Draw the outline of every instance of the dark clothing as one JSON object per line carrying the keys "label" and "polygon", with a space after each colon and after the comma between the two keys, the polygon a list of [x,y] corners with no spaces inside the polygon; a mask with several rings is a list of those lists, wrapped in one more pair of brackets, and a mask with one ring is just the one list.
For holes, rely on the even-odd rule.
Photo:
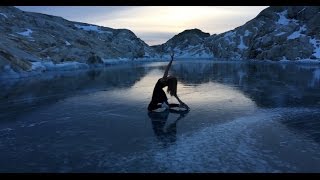
{"label": "dark clothing", "polygon": [[167,102],[168,99],[165,92],[164,92],[162,88],[163,88],[168,85],[166,84],[165,83],[160,81],[160,79],[159,79],[156,84],[153,91],[152,98],[151,102],[149,103],[148,110],[151,111],[161,107],[162,106],[157,103],[163,104],[161,103],[166,102]]}

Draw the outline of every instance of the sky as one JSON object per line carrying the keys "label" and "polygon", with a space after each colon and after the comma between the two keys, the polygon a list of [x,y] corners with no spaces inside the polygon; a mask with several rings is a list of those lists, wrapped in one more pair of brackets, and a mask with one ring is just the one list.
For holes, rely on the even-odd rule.
{"label": "sky", "polygon": [[267,8],[267,6],[15,6],[24,11],[37,12],[52,15],[59,16],[71,21],[82,22],[107,27],[118,29],[123,28],[131,30],[141,39],[149,45],[156,45],[164,43],[175,35],[187,29],[192,29],[197,28],[212,35],[222,33],[233,29],[244,24],[258,15],[263,9]]}

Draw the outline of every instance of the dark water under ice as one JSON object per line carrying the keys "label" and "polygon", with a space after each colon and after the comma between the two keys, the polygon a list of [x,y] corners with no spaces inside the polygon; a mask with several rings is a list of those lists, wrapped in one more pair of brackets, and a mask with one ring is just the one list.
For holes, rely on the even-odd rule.
{"label": "dark water under ice", "polygon": [[[174,113],[167,111],[157,114],[148,114],[147,109],[155,82],[161,77],[168,62],[161,62],[120,65],[95,70],[48,74],[39,77],[0,81],[0,172],[320,172],[320,67],[316,65],[280,64],[263,62],[254,63],[198,61],[175,61],[169,73],[178,77],[178,95],[192,109],[187,113]],[[174,102],[178,101],[168,95],[169,101]]]}

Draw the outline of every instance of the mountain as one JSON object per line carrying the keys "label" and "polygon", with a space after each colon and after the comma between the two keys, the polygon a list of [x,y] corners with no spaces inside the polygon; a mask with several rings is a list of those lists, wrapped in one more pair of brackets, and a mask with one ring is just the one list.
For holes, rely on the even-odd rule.
{"label": "mountain", "polygon": [[[177,52],[177,56],[184,57],[201,57],[205,53],[215,58],[230,59],[247,59],[270,60],[281,60],[320,59],[320,6],[289,6],[287,7],[271,7],[267,8],[261,12],[253,19],[241,26],[227,32],[216,35],[216,34],[206,37],[198,38],[199,31],[189,34],[188,39],[198,39],[198,44],[193,44],[190,49],[186,44],[186,38],[178,38],[174,37],[165,43],[161,45],[153,47],[160,55],[162,52],[167,53],[168,46],[172,48]],[[164,46],[164,49],[159,48]]]}
{"label": "mountain", "polygon": [[38,13],[26,12],[20,10],[14,7],[8,7],[0,6],[0,72],[5,71],[11,68],[15,71],[28,71],[36,67],[45,62],[58,65],[62,62],[75,62],[91,64],[101,64],[103,59],[118,58],[131,58],[148,57],[154,55],[154,50],[129,30],[125,29],[114,29],[106,27],[97,26],[84,23],[68,21],[60,17],[52,16]]}
{"label": "mountain", "polygon": [[320,59],[320,6],[299,6],[269,7],[262,11],[253,19],[241,26],[224,33],[211,35],[198,29],[186,30],[176,35],[165,43],[160,45],[150,47],[131,31],[126,29],[115,29],[77,22],[69,21],[59,17],[36,13],[22,11],[14,7],[0,6],[0,78],[4,74],[29,71],[46,71],[53,67],[60,69],[66,68],[66,65],[75,69],[83,67],[98,66],[105,63],[107,59],[119,59],[124,58],[128,59],[143,58],[167,58],[173,50],[176,58],[196,58],[237,59],[280,60]]}
{"label": "mountain", "polygon": [[166,54],[170,54],[173,50],[175,53],[175,57],[182,58],[187,57],[185,58],[196,57],[210,57],[210,50],[204,47],[204,42],[206,38],[210,37],[209,33],[202,32],[201,30],[197,29],[189,29],[191,30],[186,30],[176,35],[165,43],[161,45],[151,46],[152,47],[157,51],[160,57],[161,57]]}

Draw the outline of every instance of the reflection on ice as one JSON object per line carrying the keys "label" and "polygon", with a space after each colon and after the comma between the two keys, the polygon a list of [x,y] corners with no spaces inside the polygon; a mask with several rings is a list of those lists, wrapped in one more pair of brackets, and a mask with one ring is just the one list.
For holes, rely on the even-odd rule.
{"label": "reflection on ice", "polygon": [[315,87],[315,86],[320,84],[320,69],[317,69],[313,71],[313,78],[312,78],[310,83],[309,84],[310,87]]}
{"label": "reflection on ice", "polygon": [[[171,110],[166,110],[162,112],[148,112],[148,115],[151,120],[152,126],[153,131],[157,138],[162,144],[163,147],[167,147],[171,144],[175,143],[177,134],[177,123],[187,115],[189,111],[183,110],[179,110],[169,109]],[[179,114],[178,118],[169,124],[168,123],[168,118],[170,113]]]}

